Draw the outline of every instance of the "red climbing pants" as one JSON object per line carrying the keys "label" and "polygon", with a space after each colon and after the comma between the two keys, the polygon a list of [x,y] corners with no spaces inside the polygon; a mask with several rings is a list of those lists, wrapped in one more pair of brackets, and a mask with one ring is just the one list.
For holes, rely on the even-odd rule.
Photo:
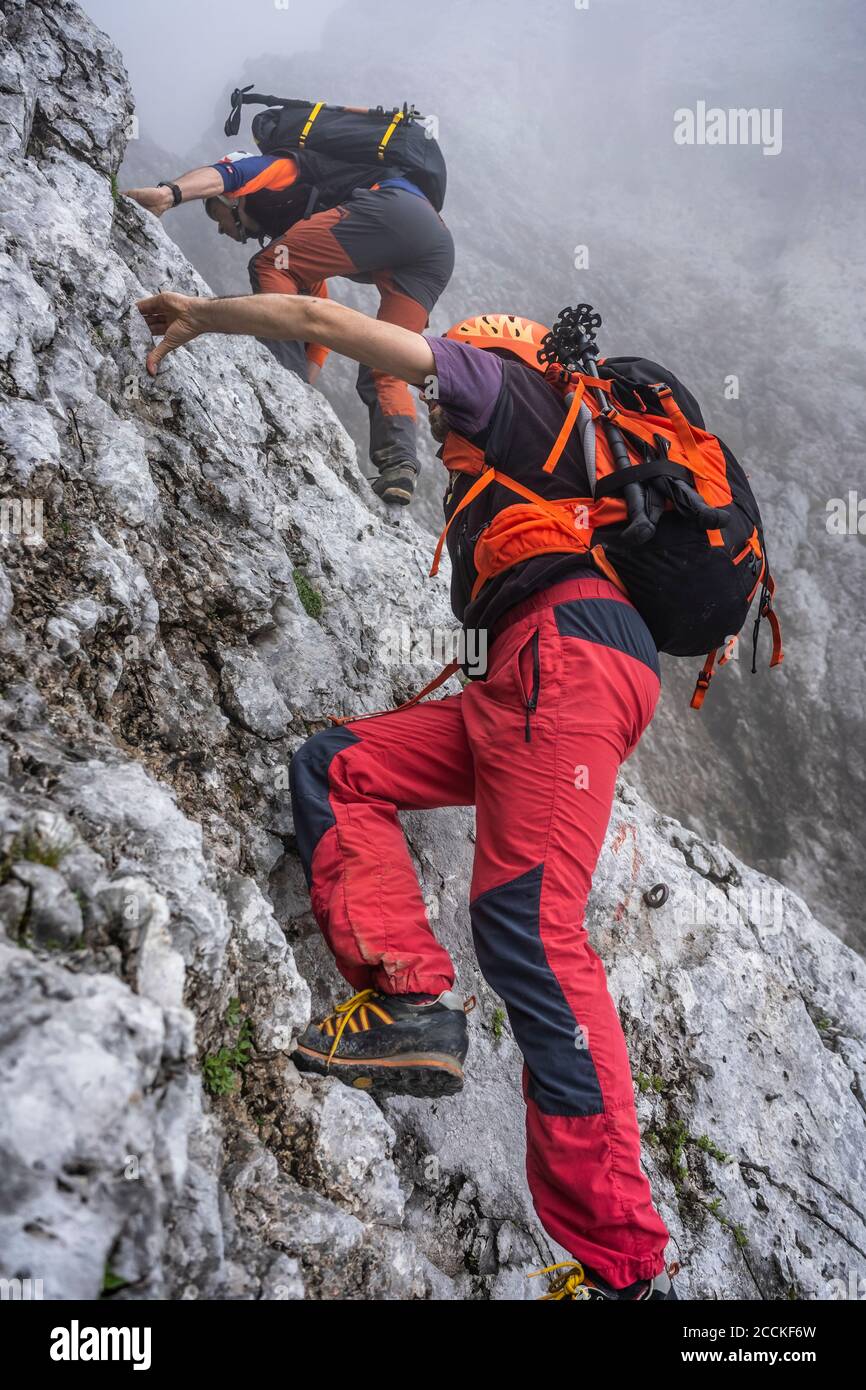
{"label": "red climbing pants", "polygon": [[658,655],[641,617],[608,580],[586,575],[532,596],[508,612],[492,643],[488,674],[453,696],[315,734],[292,760],[292,787],[296,831],[316,916],[343,976],[357,989],[372,987],[387,993],[438,992],[453,986],[453,964],[431,930],[398,818],[398,811],[475,804],[476,845],[470,907],[474,944],[484,977],[504,1002],[524,1061],[523,1086],[527,1120],[527,1177],[537,1212],[547,1231],[578,1259],[618,1288],[661,1272],[667,1236],[643,1174],[630,1068],[619,1018],[582,920],[610,815],[617,773],[651,719],[659,693]]}

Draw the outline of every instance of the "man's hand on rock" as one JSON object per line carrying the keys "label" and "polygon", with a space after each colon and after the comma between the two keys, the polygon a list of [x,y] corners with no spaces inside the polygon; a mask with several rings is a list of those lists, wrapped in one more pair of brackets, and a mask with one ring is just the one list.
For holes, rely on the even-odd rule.
{"label": "man's hand on rock", "polygon": [[146,363],[148,373],[152,376],[157,376],[159,364],[170,352],[190,342],[206,330],[201,321],[200,301],[196,298],[174,293],[164,293],[138,301],[137,306],[154,337],[161,337],[162,341],[147,354]]}
{"label": "man's hand on rock", "polygon": [[166,187],[146,187],[136,189],[122,190],[123,195],[136,201],[144,208],[159,218],[174,205],[174,199],[171,189]]}

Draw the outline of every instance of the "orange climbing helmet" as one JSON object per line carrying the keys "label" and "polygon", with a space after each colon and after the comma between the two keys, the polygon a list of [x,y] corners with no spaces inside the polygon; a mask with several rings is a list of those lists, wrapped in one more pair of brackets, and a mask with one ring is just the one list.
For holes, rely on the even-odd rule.
{"label": "orange climbing helmet", "polygon": [[546,373],[546,367],[539,363],[537,354],[543,339],[549,332],[548,328],[534,321],[512,314],[483,314],[464,320],[450,328],[444,336],[448,339],[467,343],[474,347],[484,349],[495,348],[508,351],[529,366],[542,373]]}

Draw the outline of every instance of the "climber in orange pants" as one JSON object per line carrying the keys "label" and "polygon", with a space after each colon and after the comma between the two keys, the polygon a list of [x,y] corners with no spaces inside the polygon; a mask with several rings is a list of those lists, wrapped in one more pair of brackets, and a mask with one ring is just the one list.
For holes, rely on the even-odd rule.
{"label": "climber in orange pants", "polygon": [[[403,189],[389,188],[357,191],[345,206],[325,211],[295,225],[257,254],[250,263],[250,279],[255,292],[316,294],[323,281],[337,275],[374,284],[380,293],[379,319],[419,333],[427,326],[430,312],[450,273],[452,262],[443,224],[428,203]],[[370,415],[370,456],[394,501],[397,488],[407,489],[406,501],[411,497],[417,468],[415,405],[406,384],[391,374],[360,366],[356,388]],[[322,366],[327,351],[315,344],[307,349],[307,356]],[[287,365],[293,364],[282,352],[294,345],[268,344]],[[422,257],[425,246],[430,247],[432,265],[425,268]],[[416,264],[405,262],[406,253],[413,255]]]}
{"label": "climber in orange pants", "polygon": [[[334,275],[377,286],[380,295],[379,320],[421,333],[454,268],[454,249],[451,234],[423,192],[409,178],[393,177],[355,188],[335,206],[310,213],[312,191],[300,176],[299,156],[246,155],[239,152],[157,188],[131,190],[129,195],[159,215],[177,202],[201,197],[221,232],[237,240],[272,238],[250,261],[250,277],[254,293],[326,295],[326,281]],[[418,471],[415,406],[406,383],[394,374],[360,366],[356,388],[370,416],[370,458],[376,470],[372,489],[388,503],[404,505],[411,501]],[[328,352],[320,344],[264,340],[281,363],[307,381],[315,378]]]}

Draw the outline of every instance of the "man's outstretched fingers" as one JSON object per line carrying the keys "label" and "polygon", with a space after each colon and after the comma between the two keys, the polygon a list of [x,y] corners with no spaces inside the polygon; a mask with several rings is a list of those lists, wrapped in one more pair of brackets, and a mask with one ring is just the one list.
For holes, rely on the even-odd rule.
{"label": "man's outstretched fingers", "polygon": [[157,374],[159,364],[171,351],[193,340],[202,331],[193,320],[193,309],[196,301],[190,297],[172,293],[165,293],[140,300],[137,306],[154,337],[162,337],[162,342],[147,354],[146,365],[148,373],[153,376]]}
{"label": "man's outstretched fingers", "polygon": [[152,349],[146,356],[146,368],[150,376],[157,376],[159,364],[171,349],[171,345],[166,345],[165,339],[164,341]]}

